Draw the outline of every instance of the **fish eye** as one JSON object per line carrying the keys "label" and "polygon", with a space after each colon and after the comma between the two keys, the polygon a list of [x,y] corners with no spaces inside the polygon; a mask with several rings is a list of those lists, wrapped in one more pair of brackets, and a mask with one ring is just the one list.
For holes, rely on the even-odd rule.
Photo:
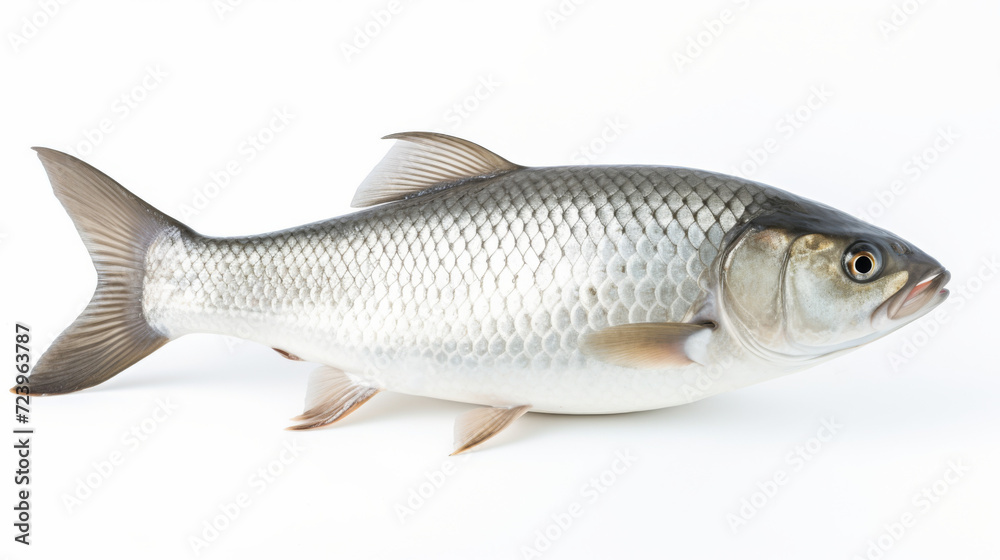
{"label": "fish eye", "polygon": [[844,254],[843,259],[843,267],[848,276],[853,280],[859,282],[864,282],[875,278],[881,270],[882,266],[881,253],[876,247],[869,243],[865,242],[857,242],[850,246]]}

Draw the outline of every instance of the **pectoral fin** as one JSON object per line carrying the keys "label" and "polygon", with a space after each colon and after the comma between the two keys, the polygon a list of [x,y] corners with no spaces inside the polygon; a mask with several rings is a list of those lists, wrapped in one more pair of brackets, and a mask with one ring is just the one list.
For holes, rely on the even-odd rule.
{"label": "pectoral fin", "polygon": [[584,353],[605,362],[625,367],[638,368],[654,368],[686,365],[693,362],[685,345],[693,335],[715,328],[715,324],[710,322],[697,324],[685,323],[641,323],[625,324],[607,328],[585,335],[580,346]]}
{"label": "pectoral fin", "polygon": [[530,409],[530,405],[524,405],[513,407],[484,407],[475,409],[463,414],[456,419],[455,428],[455,451],[450,455],[457,455],[485,442],[507,428],[518,418]]}
{"label": "pectoral fin", "polygon": [[303,430],[321,427],[335,422],[347,416],[381,390],[365,384],[357,379],[353,378],[341,370],[328,366],[323,366],[312,372],[309,379],[305,403],[305,412],[291,420],[301,422],[288,430]]}

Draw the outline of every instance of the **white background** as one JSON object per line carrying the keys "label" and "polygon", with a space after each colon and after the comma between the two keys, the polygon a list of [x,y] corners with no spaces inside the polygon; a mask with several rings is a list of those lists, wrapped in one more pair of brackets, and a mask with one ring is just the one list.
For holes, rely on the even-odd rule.
{"label": "white background", "polygon": [[[199,557],[476,558],[549,558],[996,558],[999,554],[1000,388],[996,358],[999,279],[983,262],[996,261],[997,155],[1000,150],[1000,18],[993,2],[851,1],[807,3],[784,0],[693,2],[401,2],[386,23],[386,0],[332,7],[324,2],[243,3],[220,15],[221,2],[71,3],[44,11],[50,1],[18,0],[3,4],[0,260],[1,329],[12,340],[15,320],[32,326],[34,360],[85,305],[96,281],[91,264],[30,146],[40,145],[77,153],[148,201],[205,234],[238,235],[278,229],[346,213],[354,188],[390,146],[378,137],[404,130],[432,130],[464,136],[522,164],[615,163],[674,164],[742,174],[857,214],[863,212],[941,260],[954,274],[941,320],[926,320],[813,370],[675,409],[602,417],[528,415],[502,436],[469,455],[449,460],[453,419],[470,405],[383,393],[334,429],[295,434],[282,430],[301,409],[310,364],[288,362],[267,348],[222,337],[195,334],[172,343],[104,385],[74,395],[32,400],[32,546],[13,543],[14,455],[5,452],[1,558],[184,558],[197,556],[191,538],[206,539]],[[204,531],[242,492],[250,501],[217,536]],[[241,169],[222,190],[207,185],[235,158]],[[271,141],[250,160],[242,146],[252,134]],[[281,131],[268,131],[274,110],[293,115]],[[825,419],[840,426],[827,442],[816,440]],[[906,513],[911,525],[889,532]],[[3,413],[13,427],[13,398]]]}

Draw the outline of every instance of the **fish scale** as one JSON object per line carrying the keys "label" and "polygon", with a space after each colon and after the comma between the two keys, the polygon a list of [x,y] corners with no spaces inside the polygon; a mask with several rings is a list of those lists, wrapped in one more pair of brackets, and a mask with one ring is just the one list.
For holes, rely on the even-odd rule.
{"label": "fish scale", "polygon": [[[649,406],[677,400],[675,382],[610,389],[599,384],[586,391],[594,366],[577,344],[582,334],[625,323],[683,321],[706,291],[706,272],[719,254],[726,233],[760,209],[767,197],[759,185],[696,170],[621,166],[525,169],[453,189],[274,234],[241,238],[205,238],[176,231],[162,237],[148,252],[143,307],[150,324],[172,338],[190,332],[232,333],[363,376],[387,389],[489,404],[531,402],[536,410],[603,412],[653,388]],[[532,381],[544,381],[538,391],[531,390]],[[621,378],[636,376],[634,371],[623,371]]]}
{"label": "fish scale", "polygon": [[681,168],[637,166],[525,168],[470,142],[442,134],[411,132],[387,136],[398,141],[357,189],[351,206],[373,208],[339,218],[269,234],[236,238],[206,238],[147,204],[106,175],[72,156],[44,148],[37,149],[57,195],[76,225],[98,272],[98,285],[88,306],[41,357],[18,394],[60,394],[103,383],[179,335],[209,331],[262,342],[288,358],[321,363],[309,376],[304,409],[292,429],[311,429],[338,422],[383,390],[482,404],[455,420],[455,453],[464,452],[495,436],[526,412],[611,413],[673,406],[788,374],[866,344],[920,317],[944,301],[949,273],[934,259],[890,233],[835,210],[770,187],[714,173]]}

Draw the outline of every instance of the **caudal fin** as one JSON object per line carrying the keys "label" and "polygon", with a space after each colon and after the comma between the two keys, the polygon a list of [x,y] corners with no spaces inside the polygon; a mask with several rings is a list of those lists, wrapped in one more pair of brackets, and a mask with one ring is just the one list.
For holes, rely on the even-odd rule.
{"label": "caudal fin", "polygon": [[98,284],[90,303],[74,323],[67,328],[41,357],[30,375],[28,384],[32,395],[58,394],[76,391],[104,382],[165,344],[169,339],[154,329],[145,319],[142,308],[142,291],[146,254],[151,242],[170,229],[189,231],[187,227],[150,206],[99,170],[68,154],[45,148],[35,148],[46,170],[55,194],[70,216],[91,256],[98,275]]}

